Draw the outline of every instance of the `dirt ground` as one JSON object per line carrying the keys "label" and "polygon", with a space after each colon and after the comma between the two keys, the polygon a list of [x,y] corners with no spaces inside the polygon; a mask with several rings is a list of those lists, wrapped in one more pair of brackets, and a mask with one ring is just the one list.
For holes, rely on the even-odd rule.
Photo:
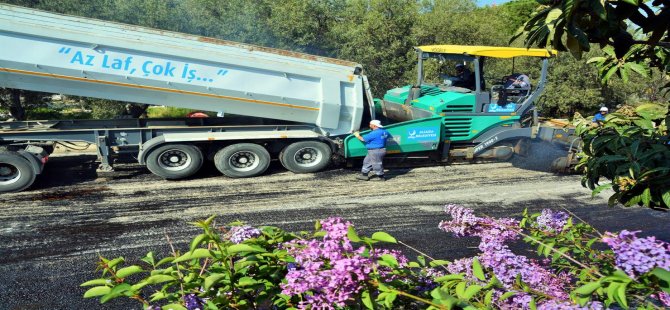
{"label": "dirt ground", "polygon": [[254,225],[273,225],[294,231],[311,229],[315,220],[338,215],[352,222],[360,233],[367,234],[382,230],[436,258],[450,259],[476,253],[477,239],[455,239],[437,229],[439,222],[447,218],[442,211],[444,204],[455,203],[474,208],[478,214],[497,216],[519,216],[525,207],[535,211],[545,208],[567,208],[602,230],[640,229],[669,241],[668,214],[644,209],[625,209],[606,206],[606,196],[592,198],[589,190],[581,187],[578,176],[555,175],[546,171],[553,151],[547,144],[533,145],[534,160],[517,158],[509,162],[390,169],[388,182],[362,182],[353,180],[357,170],[349,168],[335,168],[315,174],[295,174],[285,171],[276,162],[264,176],[248,179],[231,179],[220,176],[213,166],[207,166],[196,177],[181,181],[165,181],[151,174],[144,167],[133,164],[118,165],[113,173],[96,173],[95,155],[63,152],[53,157],[33,187],[25,192],[0,195],[0,309],[141,309],[139,304],[127,301],[117,301],[101,306],[94,300],[81,299],[85,289],[78,284],[96,277],[94,271],[97,254],[108,257],[123,256],[131,263],[135,263],[148,251],[153,250],[161,256],[168,253],[165,238],[167,233],[177,247],[184,247],[197,230],[189,222],[216,214],[218,224],[240,219]]}

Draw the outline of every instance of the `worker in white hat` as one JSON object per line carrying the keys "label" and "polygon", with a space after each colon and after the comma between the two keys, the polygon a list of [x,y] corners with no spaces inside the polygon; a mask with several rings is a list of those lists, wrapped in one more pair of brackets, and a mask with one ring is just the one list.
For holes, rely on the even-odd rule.
{"label": "worker in white hat", "polygon": [[599,113],[595,114],[594,118],[592,120],[593,124],[597,126],[600,126],[601,123],[605,121],[605,117],[608,113],[608,108],[603,106],[603,107],[600,108]]}
{"label": "worker in white hat", "polygon": [[[369,125],[371,132],[363,136],[361,136],[359,132],[354,132],[354,136],[364,143],[367,149],[367,154],[363,162],[363,166],[360,174],[356,179],[365,181],[372,180],[385,181],[383,166],[383,162],[386,152],[386,142],[389,136],[390,136],[388,132],[383,126],[379,120],[371,120]],[[368,175],[370,171],[374,171],[375,176],[371,179]]]}

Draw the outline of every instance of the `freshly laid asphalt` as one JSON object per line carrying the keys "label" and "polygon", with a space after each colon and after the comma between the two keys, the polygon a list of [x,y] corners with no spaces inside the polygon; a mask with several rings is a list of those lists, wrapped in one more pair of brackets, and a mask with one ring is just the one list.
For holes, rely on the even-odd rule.
{"label": "freshly laid asphalt", "polygon": [[[284,171],[275,163],[264,176],[248,179],[230,179],[218,175],[213,166],[207,166],[197,177],[182,181],[164,181],[137,164],[118,165],[116,172],[100,174],[95,171],[95,156],[83,154],[67,154],[52,159],[34,186],[28,191],[0,195],[0,309],[142,309],[136,301],[118,300],[102,305],[95,300],[81,298],[85,290],[78,284],[97,277],[95,266],[98,255],[109,257],[122,256],[133,265],[150,250],[162,257],[169,253],[166,233],[178,248],[185,248],[198,229],[187,223],[216,214],[218,224],[242,219],[252,225],[274,225],[290,231],[311,230],[315,220],[336,216],[351,221],[360,233],[368,235],[376,231],[386,231],[402,241],[435,258],[452,259],[475,254],[478,240],[473,238],[454,238],[436,228],[440,221],[448,219],[443,211],[444,204],[455,203],[474,208],[479,215],[518,217],[525,208],[536,211],[546,208],[558,209],[567,208],[602,231],[643,230],[643,235],[655,235],[663,240],[670,240],[670,214],[641,208],[607,207],[605,194],[592,199],[589,190],[582,188],[577,175],[557,175],[545,171],[547,163],[532,163],[522,158],[510,162],[390,169],[388,182],[355,182],[355,169],[335,168],[320,173],[299,175]],[[411,256],[416,255],[410,249],[400,248]]]}

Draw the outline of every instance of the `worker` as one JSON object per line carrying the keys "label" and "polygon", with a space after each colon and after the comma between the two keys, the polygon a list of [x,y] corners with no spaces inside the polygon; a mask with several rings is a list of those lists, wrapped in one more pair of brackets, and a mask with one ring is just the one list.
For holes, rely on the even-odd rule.
{"label": "worker", "polygon": [[475,83],[474,76],[470,70],[462,63],[455,64],[456,74],[452,80],[453,86],[462,87],[472,89],[474,89]]}
{"label": "worker", "polygon": [[[354,132],[354,136],[364,143],[367,149],[367,154],[363,162],[363,166],[360,174],[356,179],[365,181],[372,180],[385,181],[383,166],[383,160],[386,153],[386,142],[389,136],[388,131],[383,126],[379,120],[371,120],[369,125],[371,132],[363,136],[362,137],[358,131]],[[370,171],[374,171],[375,175],[372,179],[368,175]]]}
{"label": "worker", "polygon": [[592,118],[592,123],[597,126],[600,126],[601,123],[605,121],[605,117],[608,113],[608,108],[606,107],[601,107],[599,111],[599,113],[595,114],[593,120]]}

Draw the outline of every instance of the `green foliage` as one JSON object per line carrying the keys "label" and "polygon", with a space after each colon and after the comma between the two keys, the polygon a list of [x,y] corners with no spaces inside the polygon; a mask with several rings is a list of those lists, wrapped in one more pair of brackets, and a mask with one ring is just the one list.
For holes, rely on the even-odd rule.
{"label": "green foliage", "polygon": [[[195,110],[185,108],[167,107],[152,106],[148,108],[147,112],[148,118],[181,118],[186,117],[189,113],[197,111]],[[215,113],[209,112],[210,116],[215,116]]]}
{"label": "green foliage", "polygon": [[[582,184],[598,193],[604,188],[612,188],[614,193],[609,200],[610,204],[620,202],[626,206],[640,205],[652,208],[667,209],[670,205],[670,148],[668,134],[668,106],[653,104],[644,104],[634,109],[627,108],[608,115],[602,126],[593,126],[590,119],[577,119],[577,132],[584,142],[583,153],[577,168],[582,169],[584,174]],[[601,185],[601,178],[605,178],[610,184]]]}
{"label": "green foliage", "polygon": [[625,83],[633,73],[648,77],[650,67],[659,68],[665,75],[670,65],[670,45],[668,45],[669,33],[670,7],[667,2],[661,1],[650,2],[622,0],[604,2],[599,0],[569,0],[549,1],[539,0],[540,6],[533,17],[528,20],[523,29],[514,37],[523,37],[527,46],[553,47],[559,50],[568,51],[578,59],[591,49],[591,43],[599,44],[605,53],[602,57],[591,58],[599,70],[601,81],[606,82],[616,73]]}
{"label": "green foliage", "polygon": [[[436,260],[418,256],[416,261],[408,261],[401,255],[382,249],[386,243],[398,243],[395,238],[384,232],[374,232],[371,237],[359,236],[353,227],[335,233],[331,225],[326,233],[321,226],[321,222],[316,223],[314,232],[289,233],[275,227],[263,226],[254,235],[242,240],[235,240],[232,227],[254,229],[239,222],[231,223],[231,229],[215,227],[213,217],[193,223],[203,230],[183,252],[173,250],[173,255],[160,259],[151,251],[136,264],[130,264],[122,257],[111,259],[99,257],[98,270],[102,276],[82,283],[85,298],[98,298],[102,304],[116,298],[131,298],[152,309],[158,305],[165,309],[193,309],[188,300],[197,300],[203,309],[295,309],[309,295],[321,293],[310,292],[286,295],[287,275],[291,271],[316,268],[326,271],[342,268],[356,268],[355,260],[363,261],[375,257],[374,263],[367,266],[368,274],[360,280],[362,285],[341,309],[485,309],[498,308],[509,302],[510,307],[519,306],[518,301],[510,302],[517,295],[530,296],[531,300],[527,306],[532,309],[546,302],[551,301],[553,297],[535,291],[518,276],[512,287],[501,282],[491,268],[487,268],[477,257],[472,259],[467,273],[448,273],[448,261]],[[559,303],[586,306],[591,302],[604,302],[606,307],[653,309],[658,301],[654,294],[670,291],[670,271],[658,268],[632,278],[617,267],[616,256],[612,250],[603,250],[598,243],[604,240],[601,234],[587,223],[575,223],[568,217],[562,227],[548,229],[540,224],[539,215],[526,213],[518,226],[503,228],[517,232],[529,246],[537,246],[537,255],[548,258],[552,269],[569,282],[563,290],[570,293],[570,300],[553,300]],[[334,258],[321,261],[316,265],[302,266],[294,251],[295,247],[308,250],[302,257],[313,257],[317,251],[328,249]],[[345,234],[342,244],[354,244],[352,252],[344,252],[331,242],[340,234]],[[354,274],[333,273],[329,275],[350,279]],[[353,289],[341,287],[341,292]]]}

